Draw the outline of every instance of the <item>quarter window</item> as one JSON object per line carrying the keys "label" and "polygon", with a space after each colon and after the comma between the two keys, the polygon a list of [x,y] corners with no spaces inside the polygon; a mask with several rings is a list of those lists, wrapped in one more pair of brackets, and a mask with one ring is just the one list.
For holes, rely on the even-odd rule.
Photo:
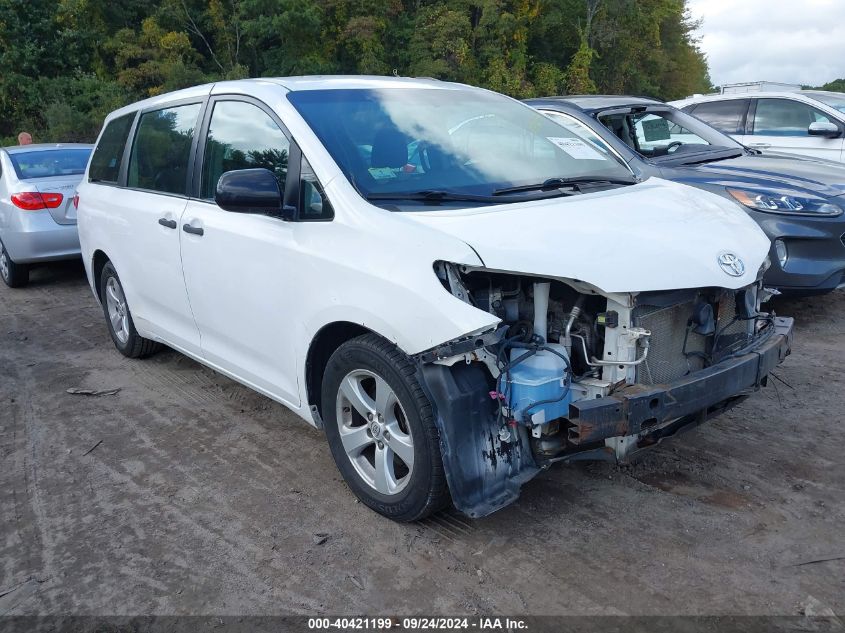
{"label": "quarter window", "polygon": [[702,103],[696,106],[691,110],[691,114],[715,128],[727,134],[736,134],[741,133],[742,119],[747,108],[748,100],[734,99],[736,100],[724,100]]}
{"label": "quarter window", "polygon": [[771,136],[808,136],[809,125],[814,122],[833,122],[828,116],[812,107],[798,101],[783,99],[759,99],[757,103],[753,134]]}
{"label": "quarter window", "polygon": [[118,181],[122,156],[129,133],[136,114],[134,112],[114,119],[108,123],[102,134],[91,159],[91,164],[89,170],[89,181],[116,184]]}
{"label": "quarter window", "polygon": [[214,105],[205,146],[201,188],[201,198],[213,200],[218,180],[222,174],[229,171],[254,168],[265,168],[274,173],[279,183],[280,191],[284,190],[290,144],[288,139],[273,119],[260,108],[250,103],[238,101],[218,101]]}
{"label": "quarter window", "polygon": [[183,195],[186,193],[189,160],[193,134],[202,104],[190,104],[145,113],[140,118],[129,162],[127,186],[131,187],[159,192]]}
{"label": "quarter window", "polygon": [[300,220],[328,220],[334,217],[333,209],[307,160],[303,155],[301,163],[300,190]]}

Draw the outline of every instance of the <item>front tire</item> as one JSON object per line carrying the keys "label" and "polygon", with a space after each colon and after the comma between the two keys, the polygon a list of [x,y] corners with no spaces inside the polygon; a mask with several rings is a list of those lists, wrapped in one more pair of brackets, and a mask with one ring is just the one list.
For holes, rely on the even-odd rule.
{"label": "front tire", "polygon": [[1,241],[0,243],[0,278],[2,278],[5,284],[11,288],[16,288],[24,286],[29,282],[29,266],[13,262]]}
{"label": "front tire", "polygon": [[101,302],[106,320],[108,330],[116,348],[125,356],[132,358],[144,358],[156,352],[160,347],[159,343],[140,336],[135,328],[120,280],[111,262],[107,262],[103,268],[101,275]]}
{"label": "front tire", "polygon": [[408,357],[390,343],[372,333],[352,339],[340,346],[329,359],[324,375],[321,398],[323,419],[330,448],[338,468],[355,495],[370,508],[395,521],[414,521],[429,515],[448,503],[449,497],[439,445],[439,434],[434,421],[432,407],[416,378],[416,369]]}

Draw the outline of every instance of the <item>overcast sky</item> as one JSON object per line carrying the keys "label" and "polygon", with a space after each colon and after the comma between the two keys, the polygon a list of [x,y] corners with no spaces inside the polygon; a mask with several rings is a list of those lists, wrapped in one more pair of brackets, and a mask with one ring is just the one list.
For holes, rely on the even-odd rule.
{"label": "overcast sky", "polygon": [[716,86],[727,83],[763,80],[802,84],[820,85],[832,80],[845,77],[845,0],[689,0],[689,6],[694,17],[703,19],[699,34],[703,51],[707,54],[712,81]]}

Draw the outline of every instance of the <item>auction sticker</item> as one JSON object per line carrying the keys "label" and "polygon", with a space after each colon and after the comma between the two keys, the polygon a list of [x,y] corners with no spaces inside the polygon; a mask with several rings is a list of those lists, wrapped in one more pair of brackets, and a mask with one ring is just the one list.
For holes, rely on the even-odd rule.
{"label": "auction sticker", "polygon": [[580,139],[569,137],[547,137],[548,140],[553,143],[573,158],[581,160],[607,160],[604,156],[592,147]]}

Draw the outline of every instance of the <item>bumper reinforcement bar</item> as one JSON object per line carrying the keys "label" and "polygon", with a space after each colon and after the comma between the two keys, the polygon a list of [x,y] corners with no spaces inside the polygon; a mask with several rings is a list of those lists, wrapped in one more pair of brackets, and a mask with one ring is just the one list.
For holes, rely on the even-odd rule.
{"label": "bumper reinforcement bar", "polygon": [[687,377],[666,384],[650,386],[630,386],[601,399],[575,401],[570,406],[570,418],[569,441],[576,445],[583,445],[617,436],[634,435],[683,417],[698,413],[745,392],[757,389],[764,384],[768,374],[790,353],[793,333],[793,318],[776,317],[774,325],[776,332],[757,348],[743,355],[727,359]]}

